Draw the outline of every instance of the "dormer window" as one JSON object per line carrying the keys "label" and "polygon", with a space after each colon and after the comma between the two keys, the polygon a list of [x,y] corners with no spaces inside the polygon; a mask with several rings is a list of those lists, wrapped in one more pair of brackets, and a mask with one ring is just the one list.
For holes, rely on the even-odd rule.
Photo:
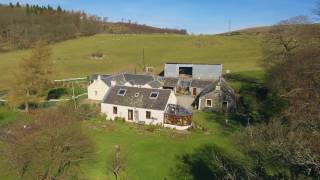
{"label": "dormer window", "polygon": [[138,97],[139,95],[139,93],[135,93],[135,97]]}
{"label": "dormer window", "polygon": [[159,92],[151,92],[150,97],[148,98],[153,99],[157,99]]}
{"label": "dormer window", "polygon": [[126,92],[126,89],[120,89],[117,94],[117,95],[122,96],[124,96]]}

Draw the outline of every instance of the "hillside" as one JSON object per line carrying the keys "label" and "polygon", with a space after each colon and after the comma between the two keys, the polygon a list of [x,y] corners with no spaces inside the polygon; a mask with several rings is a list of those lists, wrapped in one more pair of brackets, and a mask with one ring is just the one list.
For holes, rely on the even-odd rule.
{"label": "hillside", "polygon": [[151,27],[151,26],[137,24],[130,21],[124,22],[108,22],[107,18],[103,18],[92,15],[90,15],[80,11],[73,11],[65,10],[60,7],[54,8],[50,6],[42,6],[25,4],[25,5],[16,4],[2,5],[0,2],[0,51],[8,51],[16,49],[23,49],[30,48],[34,43],[36,41],[40,39],[44,39],[51,43],[58,42],[83,36],[89,36],[100,33],[121,34],[146,34],[153,33],[176,34],[185,34],[188,33],[184,30]]}
{"label": "hillside", "polygon": [[116,34],[180,34],[184,35],[188,33],[187,32],[186,30],[173,29],[169,28],[162,28],[154,27],[146,25],[139,24],[135,23],[127,22],[107,22],[103,24],[104,28],[103,32],[105,33]]}
{"label": "hillside", "polygon": [[[56,79],[63,78],[85,76],[95,73],[116,73],[114,72],[141,70],[142,56],[142,50],[145,49],[145,61],[146,65],[155,67],[156,73],[162,72],[164,62],[183,62],[206,63],[222,63],[224,66],[224,70],[238,71],[247,71],[260,69],[259,64],[261,57],[261,52],[260,45],[261,39],[257,36],[242,35],[236,36],[197,36],[175,35],[157,35],[97,35],[90,37],[84,37],[59,43],[52,45],[52,57],[59,73]],[[29,55],[30,50],[19,50],[14,52],[0,53],[0,71],[2,74],[0,77],[0,89],[5,89],[10,82],[12,77],[11,73],[21,58]],[[101,59],[92,59],[90,54],[100,52],[105,56]]]}
{"label": "hillside", "polygon": [[[271,31],[274,26],[262,26],[260,27],[248,28],[239,30],[237,31],[233,31],[232,34],[235,35],[263,35],[267,34]],[[316,30],[320,31],[320,24],[318,23],[314,23],[316,24],[286,24],[280,25],[281,27],[285,29],[288,28],[295,28],[299,29],[303,28],[306,30]],[[223,33],[223,35],[226,35],[228,33]]]}

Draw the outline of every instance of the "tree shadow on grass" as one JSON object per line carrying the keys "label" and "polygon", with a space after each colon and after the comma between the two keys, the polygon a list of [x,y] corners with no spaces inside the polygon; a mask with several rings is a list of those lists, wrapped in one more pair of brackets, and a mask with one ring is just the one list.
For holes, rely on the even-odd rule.
{"label": "tree shadow on grass", "polygon": [[187,180],[191,179],[195,180],[228,179],[250,179],[250,173],[247,168],[236,160],[230,157],[223,153],[221,149],[213,145],[207,145],[195,150],[192,154],[185,154],[177,157],[177,163],[171,175],[176,179]]}

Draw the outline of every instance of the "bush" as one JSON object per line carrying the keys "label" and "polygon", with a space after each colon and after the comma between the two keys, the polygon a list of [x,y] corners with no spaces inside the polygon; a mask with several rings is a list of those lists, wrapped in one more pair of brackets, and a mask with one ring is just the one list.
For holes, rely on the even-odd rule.
{"label": "bush", "polygon": [[159,127],[155,125],[147,125],[146,128],[147,131],[150,132],[155,132],[155,130]]}
{"label": "bush", "polygon": [[77,111],[80,118],[80,119],[84,120],[88,120],[99,116],[100,112],[99,109],[94,106],[87,104],[81,104],[76,111]]}
{"label": "bush", "polygon": [[115,122],[125,123],[126,122],[124,118],[120,117],[116,117],[115,120]]}
{"label": "bush", "polygon": [[64,88],[55,88],[57,89],[53,89],[49,90],[47,97],[47,100],[54,99],[58,99],[62,96],[66,94],[67,94],[67,90]]}

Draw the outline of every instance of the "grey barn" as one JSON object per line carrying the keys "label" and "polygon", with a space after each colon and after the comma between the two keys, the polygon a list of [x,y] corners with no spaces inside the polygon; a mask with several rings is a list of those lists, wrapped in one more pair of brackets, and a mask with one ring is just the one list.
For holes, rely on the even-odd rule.
{"label": "grey barn", "polygon": [[219,79],[222,75],[222,64],[202,64],[182,63],[167,63],[165,64],[164,73],[164,77],[179,78],[185,78],[183,77],[194,79],[201,79],[214,80]]}

